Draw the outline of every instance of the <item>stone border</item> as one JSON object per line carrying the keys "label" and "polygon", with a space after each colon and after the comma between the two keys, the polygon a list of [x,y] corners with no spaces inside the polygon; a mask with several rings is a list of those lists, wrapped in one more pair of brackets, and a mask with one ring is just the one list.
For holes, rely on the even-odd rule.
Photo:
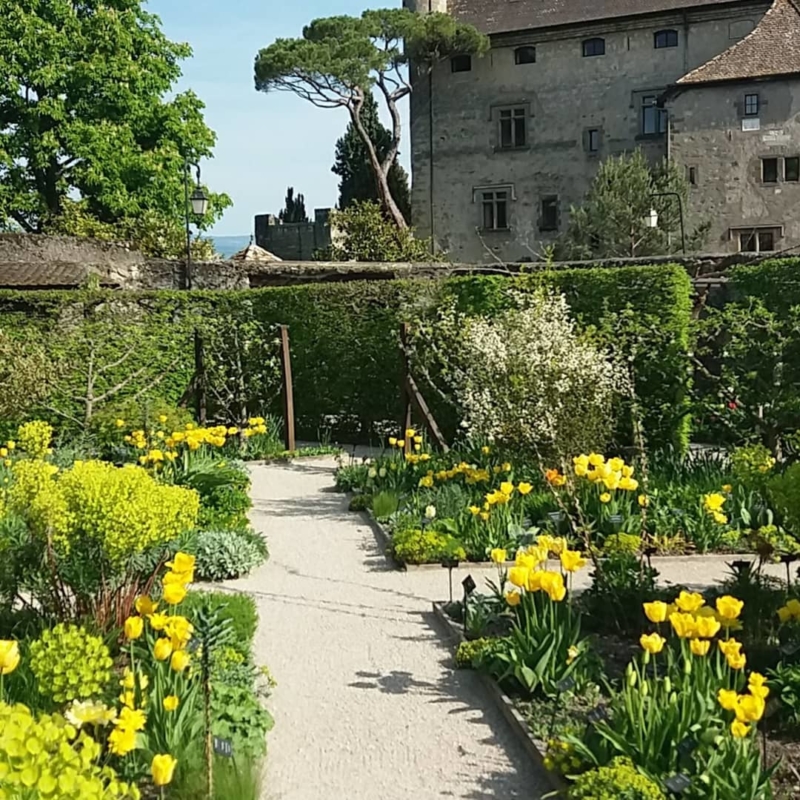
{"label": "stone border", "polygon": [[[560,796],[566,796],[567,784],[556,774],[544,766],[543,746],[532,735],[525,720],[495,680],[480,672],[476,674],[506,721],[515,737],[539,770],[544,773],[553,790]],[[435,617],[448,633],[447,640],[454,652],[460,642],[465,641],[463,631],[446,615],[442,603],[433,602],[432,606]]]}
{"label": "stone border", "polygon": [[[392,537],[388,530],[376,519],[370,510],[361,511],[365,517],[382,545],[387,558],[401,570],[414,571],[442,570],[442,563],[414,564],[406,564],[395,560],[389,554]],[[711,553],[704,554],[680,555],[655,555],[650,559],[653,566],[660,571],[659,564],[678,563],[695,563],[700,559],[707,561],[726,561],[748,559],[755,560],[758,556],[754,553],[731,553],[727,554]],[[498,565],[491,561],[474,562],[466,560],[458,563],[460,568],[469,569],[495,569]],[[509,561],[499,566],[507,568],[514,566],[514,561]]]}

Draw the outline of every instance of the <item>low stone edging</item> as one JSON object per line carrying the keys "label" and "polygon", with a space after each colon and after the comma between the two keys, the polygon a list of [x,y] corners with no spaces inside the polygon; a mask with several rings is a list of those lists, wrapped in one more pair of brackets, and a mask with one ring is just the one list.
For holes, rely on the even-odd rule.
{"label": "low stone edging", "polygon": [[[536,766],[543,772],[554,791],[560,796],[566,796],[567,784],[555,773],[545,767],[543,752],[544,746],[533,737],[523,717],[494,679],[480,672],[475,672],[495,704],[507,722],[512,732]],[[454,652],[460,642],[466,640],[463,631],[444,612],[443,604],[434,602],[432,606],[434,614],[439,622],[448,632],[447,640]]]}

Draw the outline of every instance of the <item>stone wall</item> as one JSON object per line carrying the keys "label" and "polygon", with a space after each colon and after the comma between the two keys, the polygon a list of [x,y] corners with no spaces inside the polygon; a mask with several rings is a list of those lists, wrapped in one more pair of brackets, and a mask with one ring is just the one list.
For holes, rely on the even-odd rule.
{"label": "stone wall", "polygon": [[315,209],[315,221],[307,223],[283,223],[276,216],[269,214],[255,216],[255,237],[257,245],[284,260],[300,260],[311,261],[316,252],[330,246],[331,238],[329,219],[330,209]]}
{"label": "stone wall", "polygon": [[[767,81],[686,87],[670,101],[672,125],[671,158],[678,163],[694,169],[695,183],[690,192],[688,215],[693,220],[708,220],[712,225],[707,245],[718,252],[737,251],[740,246],[739,238],[761,230],[774,232],[771,237],[776,251],[800,246],[800,180],[785,180],[785,157],[800,157],[800,79],[784,79],[779,81]],[[758,118],[745,120],[744,97],[746,93],[758,93],[760,109]],[[762,162],[764,158],[778,158],[778,181],[767,183],[763,181]]]}
{"label": "stone wall", "polygon": [[[570,204],[580,204],[601,159],[640,147],[654,160],[667,155],[666,135],[642,136],[642,100],[658,95],[687,72],[727,49],[756,25],[770,3],[756,2],[698,7],[681,12],[492,36],[492,49],[484,58],[473,58],[471,71],[453,73],[449,61],[438,65],[431,74],[416,74],[411,102],[412,203],[415,226],[420,237],[433,236],[438,246],[456,260],[480,263],[534,259],[566,229]],[[503,189],[510,194],[508,230],[482,230],[481,200],[484,190]],[[525,146],[511,150],[499,147],[499,113],[512,108],[524,109],[528,135]],[[556,230],[542,231],[542,201],[553,197],[558,205]],[[605,39],[605,56],[582,57],[582,41],[596,36]],[[678,31],[678,47],[654,48],[654,32],[667,29]],[[536,47],[536,63],[515,64],[515,49],[523,45]],[[588,152],[588,130],[599,131],[598,151]],[[418,0],[420,10],[427,10],[427,0]]]}

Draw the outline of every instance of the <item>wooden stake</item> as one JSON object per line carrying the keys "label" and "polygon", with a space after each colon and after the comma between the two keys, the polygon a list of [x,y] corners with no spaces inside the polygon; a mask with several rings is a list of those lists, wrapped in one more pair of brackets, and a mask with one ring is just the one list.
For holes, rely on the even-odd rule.
{"label": "wooden stake", "polygon": [[281,349],[281,362],[283,385],[285,447],[288,452],[296,450],[292,369],[288,326],[280,325]]}
{"label": "wooden stake", "polygon": [[196,328],[194,334],[195,362],[195,372],[196,412],[198,424],[205,425],[207,417],[206,381],[204,361],[204,349],[202,337]]}
{"label": "wooden stake", "polygon": [[406,430],[412,428],[412,404],[411,395],[409,391],[410,369],[407,353],[408,342],[410,330],[410,326],[408,322],[403,322],[400,333],[401,339],[402,373],[401,380],[401,395],[403,406],[403,416],[401,422],[401,429],[398,438],[405,439],[405,454],[412,453],[413,443],[406,435]]}

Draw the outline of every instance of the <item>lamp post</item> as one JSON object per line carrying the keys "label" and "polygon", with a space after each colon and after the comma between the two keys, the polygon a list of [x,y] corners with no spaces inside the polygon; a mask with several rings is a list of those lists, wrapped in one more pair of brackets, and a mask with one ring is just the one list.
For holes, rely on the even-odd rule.
{"label": "lamp post", "polygon": [[[201,171],[199,165],[186,159],[184,165],[185,211],[186,237],[186,289],[192,289],[191,238],[191,215],[204,216],[208,208],[208,199],[201,185]],[[196,184],[191,194],[189,189],[191,168],[196,168]]]}
{"label": "lamp post", "polygon": [[[679,193],[675,192],[664,192],[660,193],[655,193],[650,195],[651,198],[673,196],[678,200],[680,224],[682,253],[686,255],[686,242],[684,220],[683,202]],[[652,208],[645,220],[647,227],[654,229],[658,227],[658,214],[656,210]]]}

